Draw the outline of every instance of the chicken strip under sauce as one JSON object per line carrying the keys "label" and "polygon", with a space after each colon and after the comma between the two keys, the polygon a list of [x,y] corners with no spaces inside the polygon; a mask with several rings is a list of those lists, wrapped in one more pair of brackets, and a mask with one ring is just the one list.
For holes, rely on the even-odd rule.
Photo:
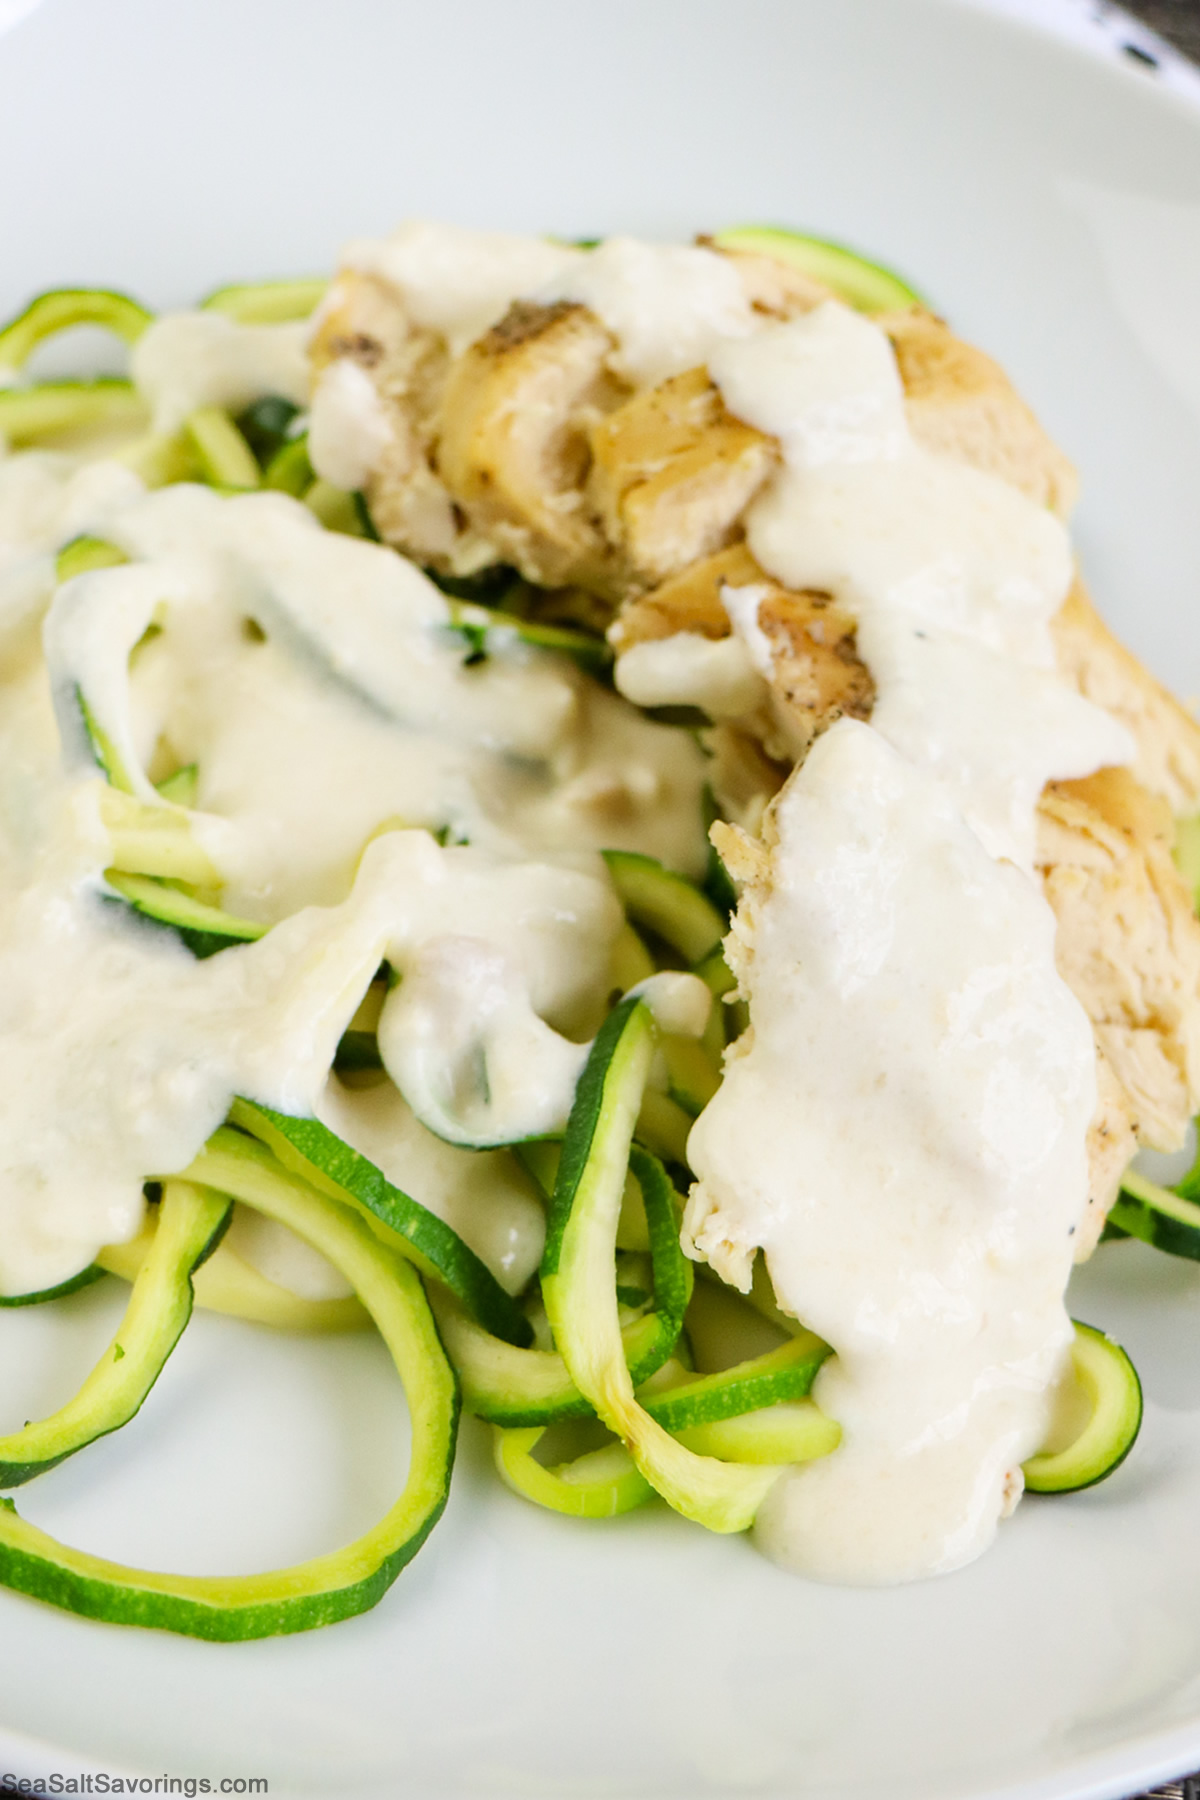
{"label": "chicken strip under sauce", "polygon": [[[743,541],[743,514],[778,462],[774,440],[731,415],[703,367],[635,392],[610,366],[611,333],[584,305],[517,303],[497,326],[453,359],[434,335],[407,323],[401,301],[372,277],[350,272],[340,278],[313,342],[316,369],[348,356],[370,373],[392,429],[392,441],[366,484],[373,518],[386,540],[431,567],[455,573],[506,561],[539,586],[582,589],[616,612],[609,636],[619,653],[684,632],[717,642],[731,633],[724,591],[757,588],[757,622],[768,649],[767,678],[752,707],[713,725],[714,785],[728,813],[753,828],[772,794],[822,731],[840,717],[870,718],[875,686],[857,650],[854,619],[826,592],[791,593],[760,569]],[[1037,868],[1058,921],[1058,968],[1093,1020],[1101,1099],[1089,1141],[1092,1195],[1077,1254],[1090,1253],[1134,1147],[1177,1148],[1200,1101],[1200,925],[1170,854],[1172,819],[1200,808],[1200,727],[1108,632],[1077,583],[1053,624],[1059,670],[1074,687],[1126,723],[1137,746],[1134,768],[1047,787],[1040,806]],[[878,318],[895,351],[910,429],[920,446],[991,473],[1064,517],[1075,499],[1075,472],[996,364],[918,307]],[[767,317],[790,318],[829,297],[820,285],[762,256],[733,255],[750,304]],[[746,831],[714,828],[735,877],[752,880],[756,847]]]}

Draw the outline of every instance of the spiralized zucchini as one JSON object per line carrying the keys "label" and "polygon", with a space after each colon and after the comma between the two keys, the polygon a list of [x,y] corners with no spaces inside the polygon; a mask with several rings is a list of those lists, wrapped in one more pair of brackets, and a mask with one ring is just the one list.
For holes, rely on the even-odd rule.
{"label": "spiralized zucchini", "polygon": [[126,295],[99,289],[52,290],[35,298],[23,312],[0,331],[0,369],[16,371],[22,368],[39,343],[63,330],[82,325],[104,328],[129,343],[135,342],[153,319],[153,314]]}
{"label": "spiralized zucchini", "polygon": [[[461,1405],[491,1428],[498,1475],[522,1499],[578,1519],[612,1519],[658,1498],[717,1533],[745,1530],[783,1468],[834,1452],[842,1434],[811,1394],[830,1349],[756,1290],[750,1300],[791,1334],[776,1347],[712,1372],[695,1371],[689,1342],[693,1273],[679,1240],[689,1129],[718,1087],[726,1046],[747,1024],[721,944],[737,894],[714,851],[703,888],[648,856],[610,849],[604,859],[626,917],[612,955],[613,1004],[592,1045],[563,1139],[511,1146],[547,1198],[547,1238],[538,1278],[514,1297],[450,1226],[324,1125],[243,1098],[183,1175],[145,1171],[154,1198],[142,1233],[51,1289],[0,1299],[0,1307],[57,1303],[106,1274],[132,1284],[123,1323],[72,1401],[52,1416],[0,1439],[0,1487],[19,1486],[132,1419],[147,1398],[196,1305],[279,1329],[380,1331],[406,1390],[413,1446],[405,1489],[382,1521],[354,1543],[294,1568],[253,1577],[195,1578],[126,1568],[60,1545],[0,1499],[0,1584],[88,1617],[224,1640],[309,1629],[372,1607],[425,1540],[446,1503]],[[309,457],[304,415],[291,400],[265,393],[242,412],[201,406],[171,434],[151,430],[147,401],[129,379],[29,382],[21,374],[39,343],[74,325],[100,326],[132,345],[154,318],[139,302],[101,289],[43,294],[0,332],[0,438],[11,448],[51,445],[98,433],[149,486],[196,480],[231,494],[265,488],[301,501],[331,531],[378,537],[365,498],[317,478]],[[148,593],[145,615],[113,627],[103,693],[90,693],[66,631],[56,650],[62,736],[106,778],[101,813],[111,843],[103,900],[176,937],[195,957],[242,954],[269,929],[221,906],[221,877],[192,828],[203,772],[191,764],[153,782],[139,760],[137,730],[121,699],[130,656],[159,603]],[[1059,1492],[1101,1478],[1131,1447],[1140,1419],[1140,1388],[1125,1353],[1088,1327],[1078,1327],[1074,1364],[1093,1404],[1080,1438],[1026,1464],[1029,1487]],[[536,654],[571,658],[593,679],[606,679],[613,653],[598,633],[523,617],[529,596],[511,571],[497,583],[440,577],[470,659],[482,659],[517,637]],[[221,1239],[236,1201],[287,1227],[323,1254],[354,1288],[349,1299],[305,1300],[268,1279]],[[868,310],[916,305],[919,296],[897,276],[831,243],[753,227],[716,238],[731,249],[780,255]],[[1195,1172],[1171,1192],[1131,1172],[1113,1214],[1114,1229],[1200,1260],[1200,1181]],[[327,289],[322,279],[223,286],[200,304],[244,326],[307,319]],[[636,989],[663,964],[695,970],[716,1001],[700,1040],[662,1033]],[[57,547],[57,582],[77,582],[79,629],[92,634],[106,607],[105,574],[128,560],[120,546],[86,534]],[[347,1078],[385,1079],[374,1031],[356,1024],[344,1034],[334,1067]],[[553,1463],[545,1459],[546,1435],[574,1420],[609,1440]],[[1200,878],[1200,826],[1190,821],[1176,853],[1193,880]]]}
{"label": "spiralized zucchini", "polygon": [[200,304],[206,309],[221,312],[243,323],[254,324],[272,324],[304,319],[310,316],[320,302],[329,285],[324,278],[282,280],[225,286],[209,294]]}
{"label": "spiralized zucchini", "polygon": [[229,1222],[230,1200],[183,1182],[167,1182],[159,1208],[159,1221],[149,1250],[136,1275],[125,1316],[113,1340],[73,1400],[51,1417],[0,1441],[0,1487],[14,1487],[49,1469],[77,1450],[125,1424],[139,1410],[186,1325],[192,1309],[194,1272],[215,1247]]}
{"label": "spiralized zucchini", "polygon": [[457,1431],[459,1393],[416,1273],[352,1213],[284,1172],[265,1149],[240,1135],[222,1129],[194,1163],[179,1186],[210,1195],[227,1212],[229,1195],[301,1234],[346,1276],[386,1342],[405,1389],[411,1425],[409,1474],[400,1497],[376,1527],[349,1545],[300,1565],[255,1576],[189,1577],[129,1568],[64,1546],[18,1515],[11,1502],[0,1503],[0,1583],[89,1618],[154,1627],[202,1638],[234,1640],[310,1629],[373,1607],[420,1547],[446,1504]]}
{"label": "spiralized zucchini", "polygon": [[29,387],[0,388],[0,434],[11,448],[24,447],[82,432],[133,430],[145,425],[147,415],[144,402],[132,384],[122,378],[99,378],[48,382]]}

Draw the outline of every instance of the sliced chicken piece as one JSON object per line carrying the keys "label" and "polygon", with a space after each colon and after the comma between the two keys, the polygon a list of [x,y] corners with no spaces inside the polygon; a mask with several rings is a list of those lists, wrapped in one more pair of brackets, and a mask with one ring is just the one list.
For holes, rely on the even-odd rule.
{"label": "sliced chicken piece", "polygon": [[[1134,1119],[1135,1106],[1110,1063],[1097,1028],[1097,1106],[1087,1139],[1088,1189],[1086,1209],[1076,1234],[1075,1261],[1087,1260],[1099,1239],[1105,1219],[1118,1193],[1122,1174],[1138,1147]],[[725,942],[725,954],[743,995],[748,991],[748,978],[754,954],[757,912],[773,881],[772,854],[775,840],[770,809],[763,818],[761,835],[752,835],[735,825],[715,822],[711,833],[715,846],[740,889],[742,899]],[[732,1058],[744,1054],[753,1043],[753,1023],[728,1053]],[[1059,961],[1063,961],[1062,932],[1060,928]]]}
{"label": "sliced chicken piece", "polygon": [[905,392],[907,417],[917,441],[929,450],[956,458],[1004,480],[1066,519],[1075,503],[1078,483],[1073,466],[1044,431],[1001,368],[979,349],[956,337],[943,321],[920,308],[876,318],[891,340]]}
{"label": "sliced chicken piece", "polygon": [[876,691],[869,673],[857,653],[855,620],[826,593],[817,591],[792,592],[768,578],[743,542],[693,565],[684,573],[624,607],[608,636],[620,654],[637,644],[688,631],[717,640],[730,634],[730,619],[722,598],[723,591],[754,588],[757,599],[757,623],[771,653],[771,675],[764,687],[764,704],[738,723],[744,734],[758,739],[767,758],[789,767],[801,760],[816,736],[845,714],[862,719],[869,717]]}
{"label": "sliced chicken piece", "polygon": [[[795,594],[771,582],[758,604],[758,626],[770,646],[772,658],[771,690],[774,704],[785,725],[788,742],[802,756],[819,734],[844,715],[867,720],[875,701],[875,683],[856,649],[856,624],[852,616],[837,604],[829,594],[810,590]],[[769,754],[778,754],[774,741],[766,746]]]}
{"label": "sliced chicken piece", "polygon": [[720,594],[725,586],[739,587],[757,584],[768,579],[745,544],[741,542],[697,562],[644,595],[628,600],[608,631],[609,640],[618,654],[640,642],[664,638],[683,630],[718,639],[729,635],[732,626]]}
{"label": "sliced chicken piece", "polygon": [[[589,491],[611,542],[620,545],[635,589],[663,580],[736,537],[742,515],[775,462],[773,441],[731,416],[703,369],[695,369],[630,399],[593,432]],[[1075,498],[1075,473],[994,361],[953,335],[941,320],[917,310],[880,319],[895,349],[911,427],[919,444],[994,474],[1065,515]],[[742,259],[748,275],[759,277],[763,310],[786,317],[809,308],[826,295],[817,285],[761,257]],[[773,268],[777,278],[773,289],[762,277]]]}
{"label": "sliced chicken piece", "polygon": [[[773,442],[729,414],[703,370],[696,368],[631,398],[607,368],[613,342],[596,316],[570,302],[545,307],[519,301],[501,324],[453,361],[439,336],[411,325],[399,296],[376,277],[347,270],[339,278],[322,312],[312,350],[315,369],[344,356],[368,371],[386,408],[392,436],[366,486],[373,517],[384,538],[425,563],[461,574],[507,559],[538,584],[581,584],[610,600],[646,590],[736,539],[746,506],[761,487],[776,457]],[[914,431],[920,443],[994,473],[1065,515],[1074,497],[1074,473],[994,362],[954,336],[943,322],[920,309],[879,318],[895,349]],[[829,297],[823,285],[770,257],[722,251],[735,264],[754,308],[768,318],[791,318]]]}
{"label": "sliced chicken piece", "polygon": [[[731,416],[704,370],[696,369],[630,399],[592,433],[593,464],[588,488],[610,541],[620,546],[634,591],[660,582],[740,536],[741,517],[775,463],[774,442]],[[1075,496],[1075,473],[993,361],[956,337],[933,315],[917,311],[885,316],[880,322],[892,341],[905,390],[908,419],[919,444],[1003,478],[1036,500],[1066,514]],[[763,305],[785,316],[808,308],[824,295],[801,277],[802,290],[788,294],[782,284],[783,268],[757,256],[744,262],[779,270],[781,286]]]}
{"label": "sliced chicken piece", "polygon": [[310,348],[315,388],[330,365],[347,360],[367,373],[378,395],[389,430],[388,440],[366,481],[365,491],[373,522],[384,540],[421,563],[456,572],[472,572],[496,560],[493,548],[461,525],[450,496],[431,464],[437,413],[451,361],[439,336],[412,325],[396,292],[372,275],[344,270],[320,310]]}
{"label": "sliced chicken piece", "polygon": [[[1059,969],[1093,1022],[1098,1052],[1099,1104],[1089,1139],[1089,1210],[1079,1235],[1078,1256],[1090,1254],[1137,1143],[1160,1149],[1177,1148],[1200,1099],[1200,923],[1169,851],[1175,830],[1169,805],[1125,770],[1109,769],[1085,780],[1049,786],[1041,802],[1038,867],[1058,924]],[[844,712],[868,718],[875,690],[856,654],[852,620],[824,596],[791,595],[766,580],[745,546],[739,544],[628,606],[610,633],[619,650],[683,630],[719,638],[729,629],[721,589],[760,583],[759,623],[773,650],[769,705],[716,731],[713,785],[724,811],[754,831],[773,793],[816,735]],[[766,846],[718,824],[712,833],[736,880],[759,880]]]}
{"label": "sliced chicken piece", "polygon": [[585,502],[583,484],[588,465],[587,428],[617,403],[624,391],[607,367],[613,342],[604,325],[584,306],[565,301],[547,305],[517,302],[502,321],[455,360],[442,399],[436,460],[440,476],[475,530],[530,581],[546,586],[609,584],[612,555]]}
{"label": "sliced chicken piece", "polygon": [[1097,1041],[1097,1107],[1087,1136],[1088,1194],[1086,1209],[1075,1236],[1074,1262],[1087,1261],[1099,1242],[1107,1216],[1119,1194],[1122,1177],[1138,1147],[1132,1103]]}
{"label": "sliced chicken piece", "polygon": [[[437,466],[455,501],[482,533],[531,580],[545,584],[579,584],[613,596],[651,586],[725,544],[776,458],[772,440],[732,417],[701,367],[630,396],[608,369],[614,342],[595,314],[566,301],[547,307],[519,301],[495,329],[456,360],[442,403]],[[757,311],[788,317],[825,297],[826,289],[766,257],[733,257]],[[591,416],[586,452],[579,438]]]}
{"label": "sliced chicken piece", "polygon": [[1078,581],[1052,623],[1058,668],[1084,695],[1125,723],[1135,739],[1138,754],[1132,768],[1144,787],[1167,802],[1172,812],[1180,818],[1200,812],[1200,724],[1112,634],[1095,610],[1082,583]]}
{"label": "sliced chicken piece", "polygon": [[489,544],[462,526],[451,498],[432,466],[434,420],[448,364],[440,342],[427,332],[413,332],[399,355],[381,371],[380,389],[392,428],[392,438],[366,481],[365,493],[373,522],[382,538],[419,562],[469,573],[496,560]]}
{"label": "sliced chicken piece", "polygon": [[[731,415],[703,369],[696,368],[633,396],[608,369],[614,343],[596,315],[573,303],[517,303],[498,326],[452,361],[440,337],[410,325],[399,297],[377,278],[351,271],[341,275],[323,312],[313,347],[314,368],[346,356],[368,372],[385,406],[392,435],[366,485],[372,515],[385,540],[436,568],[467,574],[497,561],[511,561],[534,583],[586,587],[610,602],[651,588],[739,538],[743,514],[777,460],[773,441]],[[1007,479],[1034,498],[1065,513],[1074,494],[1074,474],[995,363],[920,310],[881,318],[895,349],[917,440]],[[790,318],[829,297],[822,285],[768,257],[731,253],[755,309],[769,317]]]}
{"label": "sliced chicken piece", "polygon": [[592,430],[588,496],[611,543],[619,547],[629,585],[638,590],[650,587],[727,544],[739,528],[739,519],[777,460],[773,441],[731,416],[703,368],[695,368],[633,396]]}
{"label": "sliced chicken piece", "polygon": [[1170,857],[1173,823],[1166,803],[1154,797],[1126,770],[1108,769],[1084,780],[1048,786],[1040,806],[1038,859],[1045,891],[1058,920],[1059,969],[1093,1020],[1099,1045],[1129,1099],[1138,1141],[1154,1149],[1171,1150],[1181,1147],[1189,1119],[1200,1103],[1200,929],[1186,885]]}

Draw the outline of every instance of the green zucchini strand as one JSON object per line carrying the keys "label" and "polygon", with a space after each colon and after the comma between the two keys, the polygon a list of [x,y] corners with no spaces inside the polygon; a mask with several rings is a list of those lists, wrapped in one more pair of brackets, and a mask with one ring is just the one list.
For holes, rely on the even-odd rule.
{"label": "green zucchini strand", "polygon": [[0,1440],[0,1487],[16,1487],[59,1463],[79,1449],[127,1423],[138,1412],[188,1322],[193,1306],[192,1275],[218,1242],[229,1222],[231,1202],[181,1181],[166,1182],[152,1249],[132,1288],[126,1311],[114,1338],[74,1398],[52,1416]]}
{"label": "green zucchini strand", "polygon": [[154,314],[124,294],[98,289],[58,289],[39,295],[16,317],[0,329],[0,370],[20,371],[39,343],[68,328],[84,325],[104,328],[132,345],[153,320]]}
{"label": "green zucchini strand", "polygon": [[385,1240],[451,1291],[486,1330],[516,1346],[529,1344],[533,1333],[517,1301],[505,1291],[487,1266],[448,1224],[387,1180],[382,1171],[318,1120],[295,1118],[245,1098],[237,1098],[230,1112],[230,1122],[266,1145],[282,1165],[323,1193],[366,1214],[372,1223],[383,1229]]}
{"label": "green zucchini strand", "polygon": [[542,1293],[557,1348],[578,1388],[592,1402],[600,1419],[625,1442],[640,1472],[677,1511],[717,1532],[746,1530],[780,1471],[777,1467],[727,1463],[689,1451],[652,1418],[637,1399],[623,1353],[612,1271],[618,1220],[633,1134],[656,1044],[656,1027],[646,1004],[631,996],[615,1008],[601,1029],[579,1083],[565,1138],[549,1220],[542,1270]]}
{"label": "green zucchini strand", "polygon": [[64,1546],[16,1513],[9,1502],[0,1505],[0,1584],[88,1618],[166,1630],[212,1640],[242,1640],[312,1629],[357,1614],[375,1605],[423,1543],[445,1507],[455,1447],[459,1404],[457,1386],[415,1271],[350,1210],[285,1172],[265,1148],[242,1134],[222,1127],[180,1179],[242,1201],[297,1232],[344,1274],[373,1318],[388,1348],[405,1388],[411,1425],[410,1469],[401,1495],[380,1523],[347,1546],[298,1565],[253,1576],[205,1577],[175,1575],[131,1568]]}

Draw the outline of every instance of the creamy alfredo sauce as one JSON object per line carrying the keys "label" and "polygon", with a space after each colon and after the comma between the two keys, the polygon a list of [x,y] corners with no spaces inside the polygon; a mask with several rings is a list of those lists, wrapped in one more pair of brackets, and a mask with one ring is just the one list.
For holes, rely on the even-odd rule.
{"label": "creamy alfredo sauce", "polygon": [[1019,1465],[1045,1441],[1048,1393],[1071,1335],[1062,1299],[1087,1189],[1083,1139],[1096,1101],[1091,1025],[1053,967],[1054,918],[1031,881],[1010,863],[993,861],[934,779],[895,753],[877,730],[846,719],[821,737],[774,807],[775,845],[769,885],[743,900],[736,932],[746,949],[752,1029],[731,1054],[722,1087],[693,1129],[688,1152],[700,1177],[686,1217],[697,1250],[738,1285],[748,1287],[754,1250],[762,1246],[780,1303],[833,1344],[838,1355],[819,1376],[816,1398],[844,1427],[839,1451],[778,1484],[758,1518],[759,1541],[787,1564],[834,1581],[895,1581],[954,1567],[979,1553],[1019,1489]]}
{"label": "creamy alfredo sauce", "polygon": [[441,333],[453,354],[458,353],[500,320],[516,298],[535,294],[543,284],[554,281],[585,257],[579,249],[545,239],[498,232],[475,231],[441,223],[417,220],[403,225],[386,238],[357,240],[346,248],[343,265],[375,276],[397,291],[413,324]]}
{"label": "creamy alfredo sauce", "polygon": [[[498,639],[484,669],[467,669],[442,597],[387,551],[330,537],[278,496],[225,501],[189,488],[143,498],[125,473],[20,456],[0,465],[0,635],[5,691],[0,1050],[0,1291],[46,1286],[137,1227],[142,1175],[183,1167],[238,1091],[322,1117],[381,1163],[465,1231],[483,1161],[444,1140],[495,1140],[560,1120],[603,999],[605,958],[620,916],[593,849],[622,843],[694,869],[699,754],[555,663]],[[760,1516],[760,1542],[787,1565],[839,1580],[891,1581],[953,1567],[979,1552],[1020,1492],[1019,1462],[1038,1445],[1069,1335],[1062,1295],[1086,1190],[1083,1139],[1096,1097],[1090,1027],[1053,968],[1053,920],[1030,876],[1035,802],[1044,783],[1127,758],[1125,734],[1056,680],[1048,624],[1069,584],[1070,550],[1061,526],[999,481],[917,449],[888,342],[876,327],[833,302],[785,325],[763,324],[717,254],[614,240],[594,250],[420,223],[352,248],[346,261],[390,284],[410,317],[459,352],[521,297],[586,303],[613,334],[612,367],[638,386],[706,361],[731,411],[779,439],[784,463],[748,517],[751,549],[787,586],[829,589],[852,611],[879,696],[870,727],[843,721],[822,738],[774,805],[766,875],[747,891],[735,927],[753,1023],[694,1133],[686,1243],[739,1286],[763,1247],[781,1303],[834,1344],[817,1395],[845,1427],[837,1453],[780,1481]],[[100,878],[110,850],[74,692],[81,691],[145,809],[166,811],[152,783],[181,763],[198,763],[200,794],[188,828],[211,859],[227,905],[276,926],[262,941],[202,963],[114,908]],[[238,406],[268,389],[303,398],[299,332],[184,314],[155,325],[136,348],[133,371],[164,430],[201,404]],[[752,587],[725,595],[733,635],[721,646],[684,634],[622,657],[618,685],[640,704],[694,701],[720,719],[768,706],[772,654]],[[368,381],[335,366],[317,387],[311,442],[319,472],[345,486],[364,481],[391,432]],[[380,1015],[379,1045],[395,1085],[356,1093],[326,1076],[334,1046],[382,958],[404,974]],[[472,1241],[514,1289],[535,1262],[540,1238],[527,1191],[494,1181],[495,1211]],[[31,650],[31,628],[53,590],[51,551],[79,529],[104,531],[134,560],[63,587],[46,620],[46,665]]]}
{"label": "creamy alfredo sauce", "polygon": [[[951,1568],[978,1554],[1020,1492],[1020,1463],[1039,1446],[1070,1333],[1062,1298],[1087,1189],[1084,1141],[1095,1104],[1095,1054],[1088,1020],[1054,969],[1054,920],[1032,877],[1036,803],[1045,783],[1129,759],[1124,730],[1057,679],[1049,625],[1071,582],[1071,547],[1060,523],[1000,480],[918,448],[908,427],[894,353],[880,328],[833,301],[783,325],[754,317],[731,264],[712,253],[612,241],[587,255],[417,226],[352,258],[393,283],[415,320],[447,336],[495,322],[506,298],[578,299],[613,333],[613,368],[639,386],[705,362],[730,411],[778,440],[783,464],[748,514],[748,543],[764,569],[790,588],[828,590],[857,617],[857,643],[878,691],[871,725],[836,724],[791,778],[774,808],[768,870],[744,899],[736,927],[752,1024],[689,1143],[698,1181],[689,1202],[684,1243],[743,1288],[761,1246],[782,1305],[827,1337],[838,1353],[819,1377],[818,1396],[844,1426],[844,1444],[832,1457],[781,1480],[759,1519],[762,1545],[787,1565],[836,1580],[891,1581]],[[719,644],[689,633],[633,648],[618,661],[617,686],[641,705],[693,702],[717,718],[771,717],[773,648],[758,621],[759,588],[726,591],[731,636]],[[368,446],[372,420],[362,396],[342,396],[345,441]],[[771,749],[795,755],[780,715]],[[422,246],[434,279],[413,275]]]}
{"label": "creamy alfredo sauce", "polygon": [[878,696],[870,723],[910,761],[934,771],[992,854],[1032,866],[1035,804],[1047,779],[1076,777],[1128,759],[1133,748],[1124,729],[1057,679],[1049,624],[1069,588],[1073,564],[1065,527],[1009,485],[970,466],[920,450],[908,429],[894,356],[883,331],[847,308],[830,301],[801,319],[765,327],[748,343],[723,345],[710,360],[711,372],[732,412],[781,439],[785,466],[749,512],[748,543],[763,567],[791,588],[831,591],[858,616],[858,648],[876,680]]}
{"label": "creamy alfredo sauce", "polygon": [[[372,275],[393,291],[413,324],[439,334],[455,355],[499,321],[515,300],[578,301],[600,317],[614,338],[610,363],[615,372],[636,386],[651,385],[703,363],[720,340],[748,335],[758,322],[730,260],[704,248],[648,244],[620,236],[588,251],[543,239],[465,229],[427,221],[411,221],[386,238],[353,242],[343,255],[344,267]],[[393,428],[370,376],[349,358],[338,358],[322,370],[313,393],[309,449],[314,468],[325,478],[344,487],[361,487],[391,441]],[[335,282],[326,305],[337,306],[340,292]]]}
{"label": "creamy alfredo sauce", "polygon": [[[1059,523],[996,479],[918,449],[906,426],[900,382],[883,332],[831,302],[805,317],[718,348],[708,366],[732,411],[780,439],[785,465],[749,513],[748,542],[765,569],[791,587],[829,590],[858,616],[858,645],[878,688],[870,727],[844,719],[821,738],[774,805],[769,868],[744,899],[736,924],[752,1021],[689,1145],[697,1180],[684,1224],[696,1251],[743,1288],[761,1246],[781,1304],[827,1338],[837,1352],[814,1391],[845,1429],[842,1447],[827,1461],[785,1477],[769,1497],[756,1527],[764,1549],[790,1566],[835,1581],[893,1581],[946,1570],[977,1556],[1021,1491],[1020,1463],[1044,1441],[1050,1390],[1063,1367],[1070,1329],[1062,1298],[1087,1189],[1084,1137],[1095,1106],[1095,1055],[1089,1021],[1054,969],[1054,918],[1031,876],[1037,799],[1045,783],[1128,759],[1126,733],[1056,679],[1048,626],[1071,580],[1069,544]],[[725,599],[748,666],[769,672],[771,649],[756,622],[758,593],[746,589]]]}
{"label": "creamy alfredo sauce", "polygon": [[175,433],[190,413],[202,407],[221,407],[237,413],[264,394],[280,395],[300,407],[307,401],[310,382],[306,350],[307,328],[303,322],[271,325],[244,324],[212,309],[165,314],[151,324],[138,340],[131,354],[131,376],[151,407],[155,431]]}
{"label": "creamy alfredo sauce", "polygon": [[[582,677],[572,664],[500,632],[474,667],[438,590],[388,550],[324,532],[300,504],[275,494],[228,499],[188,486],[147,495],[125,470],[16,456],[0,461],[0,642],[6,645],[0,796],[0,1293],[28,1292],[63,1280],[140,1225],[143,1178],[184,1168],[241,1092],[297,1114],[320,1112],[385,1163],[424,1204],[459,1215],[454,1193],[489,1196],[474,1240],[502,1277],[519,1286],[537,1257],[529,1190],[518,1178],[486,1184],[470,1153],[433,1140],[500,1141],[563,1125],[582,1059],[607,999],[609,955],[622,915],[596,849],[623,842],[696,869],[703,855],[699,802],[704,760],[687,735],[654,725]],[[171,935],[131,916],[104,884],[112,803],[82,728],[81,698],[151,828],[181,830],[209,856],[225,905],[274,926],[262,940],[198,962]],[[383,960],[402,976],[383,1003],[378,1036],[394,1099],[340,1095],[327,1076],[337,1043]],[[130,562],[54,588],[52,551],[82,528],[107,537]],[[200,773],[196,810],[185,815],[162,800],[152,782],[192,761]],[[52,593],[40,648],[31,623]]]}

